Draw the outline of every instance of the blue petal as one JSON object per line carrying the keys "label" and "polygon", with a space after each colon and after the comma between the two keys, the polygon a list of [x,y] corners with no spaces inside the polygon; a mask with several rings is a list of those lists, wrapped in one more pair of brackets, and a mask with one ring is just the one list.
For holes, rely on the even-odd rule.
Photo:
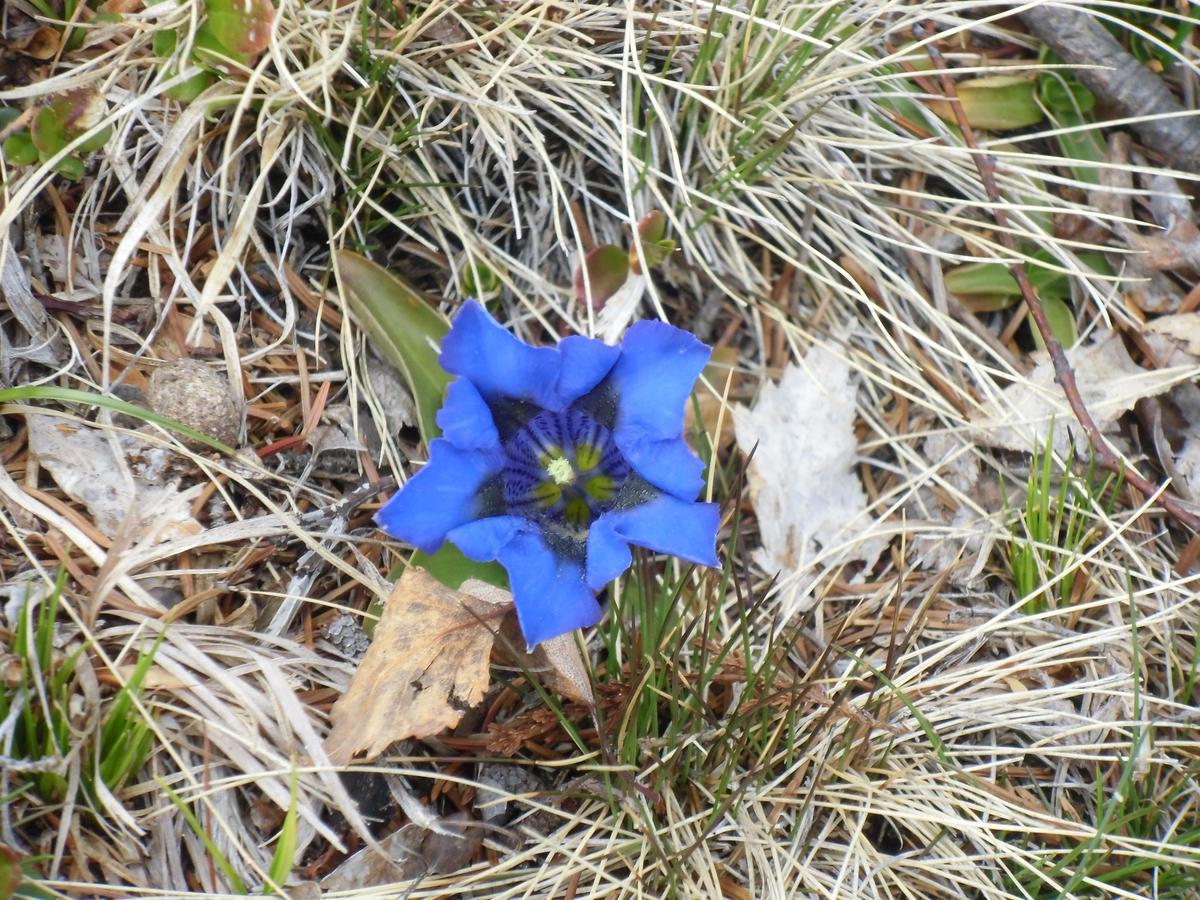
{"label": "blue petal", "polygon": [[481,562],[496,560],[504,546],[520,533],[531,528],[528,520],[518,516],[507,515],[481,519],[459,526],[448,533],[447,538],[469,558]]}
{"label": "blue petal", "polygon": [[581,561],[557,556],[536,532],[524,532],[508,542],[501,550],[498,559],[508,571],[520,625],[529,649],[544,641],[573,630],[594,625],[601,617],[601,609],[593,593],[585,583]]}
{"label": "blue petal", "polygon": [[593,389],[610,372],[621,353],[620,348],[606,344],[601,341],[580,336],[570,336],[561,341],[558,348],[561,355],[562,367],[557,388],[558,400],[565,407]]}
{"label": "blue petal", "polygon": [[585,585],[582,562],[554,554],[533,523],[520,516],[498,516],[478,520],[454,529],[448,536],[465,555],[477,561],[498,560],[507,570],[521,628],[529,649],[544,641],[575,629],[591,626],[600,619],[601,611],[593,592]]}
{"label": "blue petal", "polygon": [[703,485],[703,464],[679,435],[666,440],[656,440],[646,436],[638,429],[630,427],[623,430],[619,427],[614,433],[614,439],[621,450],[627,463],[648,482],[673,496],[686,500],[695,498]]}
{"label": "blue petal", "polygon": [[470,380],[485,398],[498,397],[515,398],[536,404],[545,409],[561,410],[555,393],[561,370],[561,356],[557,350],[550,348],[536,348],[524,343],[504,329],[482,306],[472,300],[464,304],[454,321],[451,330],[442,341],[440,361],[444,369]]}
{"label": "blue petal", "polygon": [[449,531],[478,517],[481,512],[480,489],[489,478],[499,472],[504,464],[501,452],[488,453],[461,450],[445,439],[435,439],[430,446],[431,454],[429,463],[404,485],[400,491],[380,509],[375,518],[378,525],[389,534],[431,554],[440,547]]}
{"label": "blue petal", "polygon": [[660,322],[644,321],[631,326],[622,342],[621,355],[608,377],[618,397],[614,439],[630,464],[648,482],[684,500],[694,499],[702,485],[701,474],[703,466],[681,439],[686,405],[696,379],[709,359],[711,350],[691,334]]}
{"label": "blue petal", "polygon": [[707,566],[719,566],[715,545],[720,516],[717,504],[688,502],[668,494],[660,494],[644,504],[624,509],[613,510],[600,516],[590,527],[587,551],[587,582],[594,589],[598,589],[624,571],[632,561],[626,542]]}
{"label": "blue petal", "polygon": [[465,378],[458,378],[449,386],[445,403],[438,412],[436,418],[444,438],[458,448],[464,450],[491,450],[499,448],[499,436],[494,423],[492,412],[475,386]]}

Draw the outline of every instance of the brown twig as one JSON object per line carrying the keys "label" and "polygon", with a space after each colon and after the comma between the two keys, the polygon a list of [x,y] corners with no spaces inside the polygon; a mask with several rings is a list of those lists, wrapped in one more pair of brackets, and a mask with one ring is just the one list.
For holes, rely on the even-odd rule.
{"label": "brown twig", "polygon": [[[1007,267],[1016,281],[1053,364],[1056,382],[1060,385],[1075,417],[1084,431],[1098,464],[1103,468],[1119,475],[1130,485],[1147,496],[1158,494],[1160,504],[1180,523],[1195,532],[1200,532],[1200,517],[1187,510],[1178,498],[1126,465],[1107,442],[1080,396],[1074,373],[1061,344],[1054,335],[1041,303],[1031,284],[1024,263],[1018,259]],[[1016,257],[1017,251],[996,179],[996,162],[994,157],[980,149],[959,98],[945,59],[931,42],[927,47],[928,54],[940,74],[942,89],[952,108],[965,144],[970,151],[989,201],[993,204],[992,215],[997,226],[997,237],[1005,248]],[[923,30],[916,27],[913,35],[921,40]]]}

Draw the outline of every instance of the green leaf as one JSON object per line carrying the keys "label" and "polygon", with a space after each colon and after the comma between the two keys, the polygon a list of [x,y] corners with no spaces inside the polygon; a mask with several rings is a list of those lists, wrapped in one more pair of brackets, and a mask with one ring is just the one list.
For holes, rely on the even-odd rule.
{"label": "green leaf", "polygon": [[499,294],[502,286],[500,278],[490,266],[482,262],[470,262],[461,272],[460,291],[463,296],[473,298],[483,303],[496,298]]}
{"label": "green leaf", "polygon": [[506,590],[510,589],[506,570],[496,562],[482,563],[471,560],[450,543],[445,543],[437,552],[431,555],[417,550],[412,559],[412,564],[424,569],[440,582],[450,588],[458,589],[468,579],[477,579]]}
{"label": "green leaf", "polygon": [[347,251],[338,251],[335,255],[345,301],[352,317],[366,332],[379,352],[402,372],[412,391],[421,435],[426,444],[441,434],[436,422],[436,412],[441,406],[450,377],[440,365],[438,346],[450,327],[447,319],[420,296],[417,291],[398,277],[360,255]]}
{"label": "green leaf", "polygon": [[75,181],[83,177],[85,170],[84,163],[77,157],[73,155],[68,155],[57,162],[53,168],[56,172],[69,180]]}
{"label": "green leaf", "polygon": [[637,225],[637,230],[640,238],[643,242],[653,244],[662,241],[666,234],[666,216],[659,210],[654,210],[639,221]]}
{"label": "green leaf", "polygon": [[236,71],[236,66],[230,63],[248,67],[250,57],[225,44],[218,38],[210,22],[205,20],[196,31],[193,38],[193,57],[199,63],[226,74],[231,74]]}
{"label": "green leaf", "polygon": [[[1069,303],[1060,297],[1052,296],[1040,297],[1042,306],[1049,323],[1051,332],[1054,336],[1066,350],[1072,347],[1079,341],[1074,312]],[[1045,342],[1035,325],[1031,321],[1031,326],[1035,342],[1040,350],[1045,350]]]}
{"label": "green leaf", "polygon": [[[1036,125],[1044,119],[1044,113],[1035,96],[1036,80],[1024,76],[1000,75],[962,81],[957,87],[957,94],[968,122],[975,128],[999,131],[1014,130]],[[950,100],[937,100],[931,104],[937,114],[948,121],[956,121]]]}
{"label": "green leaf", "polygon": [[205,828],[201,824],[192,810],[164,781],[159,780],[160,788],[185,818],[195,835],[199,838],[227,879],[234,892],[243,895],[247,894],[248,890],[227,858],[219,849]]}
{"label": "green leaf", "polygon": [[290,797],[289,806],[282,824],[275,850],[267,875],[268,883],[262,890],[265,895],[282,888],[292,871],[298,842],[298,772],[293,761],[290,782]]}
{"label": "green leaf", "polygon": [[212,73],[205,71],[200,71],[190,78],[166,91],[165,95],[170,99],[185,103],[191,102],[217,80]]}
{"label": "green leaf", "polygon": [[582,303],[589,302],[588,290],[590,286],[590,299],[593,307],[598,308],[622,287],[628,276],[630,268],[630,258],[628,253],[613,245],[603,245],[593,249],[586,255],[584,265],[576,271],[574,282],[576,297]]}
{"label": "green leaf", "polygon": [[268,44],[275,11],[269,0],[207,0],[207,23],[213,37],[224,47],[236,54],[246,57],[252,57],[263,51]]}
{"label": "green leaf", "polygon": [[655,210],[638,222],[637,229],[642,245],[640,259],[636,244],[629,253],[630,268],[636,273],[641,273],[646,268],[661,264],[675,249],[675,241],[665,237],[666,227],[666,217],[662,212]]}
{"label": "green leaf", "polygon": [[30,131],[33,143],[43,160],[51,157],[63,149],[68,144],[65,123],[50,107],[40,109],[35,117]]}
{"label": "green leaf", "polygon": [[3,141],[3,152],[6,158],[11,164],[21,166],[31,165],[37,162],[39,154],[28,132],[19,132],[11,135]]}

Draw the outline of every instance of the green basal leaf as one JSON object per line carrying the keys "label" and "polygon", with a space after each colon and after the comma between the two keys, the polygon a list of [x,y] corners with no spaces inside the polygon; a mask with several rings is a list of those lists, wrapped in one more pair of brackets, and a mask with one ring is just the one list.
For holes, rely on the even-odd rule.
{"label": "green basal leaf", "polygon": [[663,240],[666,234],[667,221],[664,213],[656,209],[644,217],[638,222],[637,229],[640,239],[645,243],[655,244]]}
{"label": "green basal leaf", "polygon": [[[1069,129],[1094,123],[1090,114],[1096,102],[1094,95],[1071,74],[1056,70],[1043,73],[1038,80],[1038,94],[1056,128]],[[1083,164],[1070,166],[1072,174],[1077,180],[1090,184],[1100,184],[1099,168],[1095,164],[1106,162],[1108,154],[1106,143],[1098,126],[1090,130],[1074,130],[1054,136],[1063,157]],[[1054,54],[1044,53],[1041,58],[1043,62],[1054,63],[1058,61]]]}
{"label": "green basal leaf", "polygon": [[[957,87],[957,94],[968,122],[975,128],[997,131],[1015,130],[1036,125],[1044,119],[1044,113],[1035,96],[1036,80],[1023,76],[1001,75],[962,81]],[[949,100],[937,100],[931,104],[936,113],[947,121],[955,122],[955,114]]]}
{"label": "green basal leaf", "polygon": [[447,319],[420,296],[418,292],[398,277],[360,255],[347,251],[338,251],[335,256],[346,303],[352,317],[367,333],[378,351],[403,373],[413,394],[421,436],[427,445],[441,433],[436,423],[436,412],[441,407],[450,377],[440,365],[438,346],[450,327]]}
{"label": "green basal leaf", "polygon": [[250,61],[249,57],[230,47],[220,40],[209,21],[205,21],[195,32],[193,44],[193,57],[197,62],[226,74],[232,74],[238,65],[247,66]]}
{"label": "green basal leaf", "polygon": [[50,107],[40,109],[34,118],[30,132],[32,140],[42,159],[48,159],[62,150],[67,145],[68,140],[64,121]]}
{"label": "green basal leaf", "polygon": [[628,277],[630,266],[630,255],[620,248],[613,245],[603,245],[593,249],[586,255],[584,265],[576,271],[574,282],[576,297],[582,303],[588,302],[590,289],[590,299],[593,307],[598,308],[619,290]]}
{"label": "green basal leaf", "polygon": [[263,887],[263,894],[272,893],[285,885],[292,871],[298,844],[298,772],[293,761],[290,783],[290,796],[289,805],[282,824],[276,846],[268,872],[268,884]]}
{"label": "green basal leaf", "polygon": [[163,29],[155,32],[152,37],[152,49],[155,55],[163,59],[169,58],[175,51],[178,41],[178,33],[172,29]]}
{"label": "green basal leaf", "polygon": [[466,580],[477,579],[509,591],[509,582],[505,569],[497,563],[481,563],[469,559],[456,547],[447,542],[436,553],[430,554],[417,550],[412,559],[412,564],[426,570],[435,578],[448,587],[458,589]]}
{"label": "green basal leaf", "polygon": [[201,71],[190,78],[166,91],[165,95],[170,99],[186,103],[192,101],[216,81],[216,77],[211,72]]}
{"label": "green basal leaf", "polygon": [[263,51],[269,42],[275,11],[269,0],[207,0],[207,24],[213,37],[225,48],[240,56],[251,57]]}
{"label": "green basal leaf", "polygon": [[21,110],[15,107],[0,107],[0,129],[5,128],[21,116]]}
{"label": "green basal leaf", "polygon": [[11,135],[4,140],[2,149],[5,157],[11,164],[21,166],[31,165],[37,162],[39,156],[38,151],[33,142],[32,138],[28,132],[19,132]]}
{"label": "green basal leaf", "polygon": [[109,126],[102,129],[94,135],[80,143],[76,150],[81,153],[89,153],[101,149],[108,141],[111,137],[113,132],[112,127]]}
{"label": "green basal leaf", "polygon": [[82,178],[85,172],[85,167],[83,161],[77,157],[72,155],[68,155],[60,160],[54,165],[54,169],[57,173],[70,180],[74,181]]}
{"label": "green basal leaf", "polygon": [[[1045,313],[1049,323],[1051,332],[1054,336],[1065,349],[1070,349],[1078,342],[1078,334],[1074,312],[1070,305],[1065,299],[1055,296],[1046,296],[1040,298]],[[1045,350],[1045,344],[1040,333],[1034,324],[1030,322],[1035,342],[1040,350]]]}
{"label": "green basal leaf", "polygon": [[639,259],[637,246],[632,247],[629,254],[630,268],[636,273],[641,273],[646,268],[660,264],[675,250],[676,244],[672,239],[665,237],[667,222],[665,215],[660,211],[655,210],[638,222],[637,229],[642,245],[642,258]]}

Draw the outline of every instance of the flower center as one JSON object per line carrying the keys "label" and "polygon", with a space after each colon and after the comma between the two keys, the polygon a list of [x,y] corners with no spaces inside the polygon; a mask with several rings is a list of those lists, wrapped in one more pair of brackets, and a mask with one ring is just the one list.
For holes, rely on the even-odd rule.
{"label": "flower center", "polygon": [[506,463],[503,475],[505,502],[509,512],[539,521],[549,539],[554,537],[574,541],[584,539],[591,522],[609,508],[630,471],[614,442],[609,430],[580,410],[569,410],[563,413],[542,412],[533,417],[505,443]]}
{"label": "flower center", "polygon": [[546,465],[546,470],[555,483],[560,486],[573,484],[576,476],[570,462],[564,456],[555,456]]}

